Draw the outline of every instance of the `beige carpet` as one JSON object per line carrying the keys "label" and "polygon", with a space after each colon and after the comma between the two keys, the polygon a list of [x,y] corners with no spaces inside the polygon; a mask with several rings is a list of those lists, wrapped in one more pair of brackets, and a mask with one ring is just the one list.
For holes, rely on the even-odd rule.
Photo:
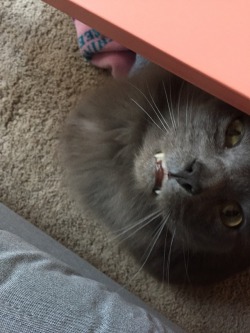
{"label": "beige carpet", "polygon": [[0,200],[12,209],[74,251],[111,277],[139,296],[189,332],[210,333],[250,332],[250,302],[249,273],[242,274],[219,285],[205,289],[187,290],[181,288],[163,287],[143,272],[136,273],[138,269],[132,258],[111,243],[109,234],[92,219],[80,211],[72,201],[62,178],[57,153],[58,137],[66,116],[73,107],[78,96],[86,90],[101,82],[104,77],[103,73],[91,67],[83,61],[79,54],[73,25],[70,18],[37,0],[1,0],[0,13],[0,165]]}

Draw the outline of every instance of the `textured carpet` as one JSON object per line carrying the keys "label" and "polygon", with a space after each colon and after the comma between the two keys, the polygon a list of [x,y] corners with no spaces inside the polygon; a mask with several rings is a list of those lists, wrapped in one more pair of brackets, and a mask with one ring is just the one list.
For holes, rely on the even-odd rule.
{"label": "textured carpet", "polygon": [[58,159],[58,138],[66,116],[74,106],[79,95],[97,84],[101,84],[106,74],[91,67],[83,61],[79,54],[73,25],[70,18],[37,0],[1,0],[0,15],[0,164],[0,200],[5,204],[73,251],[86,259],[95,266],[139,296],[189,332],[205,333],[234,332],[250,332],[250,304],[249,271],[241,274],[218,285],[206,288],[192,289],[163,286],[142,271],[136,273],[139,269],[131,257],[124,251],[112,244],[109,233],[88,215],[80,211],[73,201],[65,185]]}

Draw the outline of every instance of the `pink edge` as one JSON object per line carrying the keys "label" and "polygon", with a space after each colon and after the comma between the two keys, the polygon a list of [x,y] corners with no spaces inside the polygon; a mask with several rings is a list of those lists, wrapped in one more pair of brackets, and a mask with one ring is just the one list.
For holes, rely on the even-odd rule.
{"label": "pink edge", "polygon": [[94,28],[125,46],[190,82],[250,115],[250,22],[249,18],[250,8],[250,1],[246,0],[231,1],[225,0],[210,0],[209,2],[197,0],[177,0],[173,1],[157,0],[147,0],[143,2],[143,7],[141,0],[128,0],[124,1],[110,0],[45,0],[47,3]]}

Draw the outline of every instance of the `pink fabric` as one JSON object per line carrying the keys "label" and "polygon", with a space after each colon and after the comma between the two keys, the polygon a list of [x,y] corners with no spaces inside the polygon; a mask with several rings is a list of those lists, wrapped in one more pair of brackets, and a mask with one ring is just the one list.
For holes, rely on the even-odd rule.
{"label": "pink fabric", "polygon": [[89,60],[92,64],[100,68],[109,69],[113,77],[116,78],[127,76],[135,62],[136,58],[136,54],[128,49],[122,46],[116,42],[111,39],[100,34],[100,33],[79,21],[74,18],[74,22],[78,39],[79,48],[81,53],[85,59]]}

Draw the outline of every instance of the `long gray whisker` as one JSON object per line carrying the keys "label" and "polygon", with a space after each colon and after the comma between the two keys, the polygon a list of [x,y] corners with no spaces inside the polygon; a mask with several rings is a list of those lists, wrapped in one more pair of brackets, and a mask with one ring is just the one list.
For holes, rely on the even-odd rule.
{"label": "long gray whisker", "polygon": [[[142,90],[141,90],[137,87],[131,83],[130,83],[136,90],[140,92],[140,93],[146,100],[154,112],[161,123],[164,129],[167,131],[167,130],[161,119],[158,114],[154,107],[149,100],[146,95],[147,94],[144,94]],[[153,103],[155,104],[153,100],[152,98]]]}
{"label": "long gray whisker", "polygon": [[[148,253],[146,258],[141,266],[137,271],[130,279],[129,281],[131,281],[135,279],[136,277],[140,272],[142,270],[148,259],[153,250],[154,247],[157,241],[160,236],[160,235],[164,228],[166,223],[166,221],[165,221],[160,224],[160,225],[156,227],[154,232],[155,234],[149,245],[146,250],[145,252],[146,254],[149,249],[149,253]],[[126,284],[116,290],[118,293],[125,288],[128,284],[127,282]],[[152,247],[151,245],[152,243]]]}
{"label": "long gray whisker", "polygon": [[154,120],[144,108],[136,101],[132,98],[129,98],[144,112],[157,127],[162,131],[164,130],[154,121]]}
{"label": "long gray whisker", "polygon": [[182,81],[182,82],[179,93],[178,99],[178,103],[177,112],[178,118],[177,121],[178,119],[178,124],[180,127],[180,102],[183,89],[184,83],[186,81]]}
{"label": "long gray whisker", "polygon": [[172,82],[170,78],[169,82],[170,82],[169,86],[170,90],[170,100],[171,108],[172,116],[175,124],[175,128],[177,131],[177,127],[174,115],[174,112],[172,98]]}
{"label": "long gray whisker", "polygon": [[183,252],[184,260],[185,270],[186,276],[189,282],[190,282],[190,279],[188,271],[189,257],[189,249],[188,252],[187,260],[186,258],[184,244],[183,246]]}
{"label": "long gray whisker", "polygon": [[119,232],[121,231],[121,232],[125,230],[129,230],[133,228],[147,220],[151,218],[152,217],[159,215],[160,212],[158,210],[140,219],[134,223],[135,222],[131,223],[128,227],[127,225],[122,227],[118,229],[115,230]]}
{"label": "long gray whisker", "polygon": [[[165,235],[164,244],[163,264],[163,270],[162,283],[164,283],[165,276],[165,272],[166,256],[166,252],[167,242],[167,238],[169,230],[168,227]],[[169,219],[170,215],[170,214],[166,217],[165,222],[166,224]]]}
{"label": "long gray whisker", "polygon": [[187,101],[185,111],[185,118],[186,129],[187,131],[188,118],[187,120],[188,116],[189,104],[189,101],[188,96],[189,96],[187,92]]}
{"label": "long gray whisker", "polygon": [[171,254],[173,243],[175,237],[176,229],[176,227],[173,233],[170,245],[168,256],[167,269],[167,273],[168,283],[169,285],[170,275],[170,268]]}
{"label": "long gray whisker", "polygon": [[[187,230],[185,239],[185,243],[183,242],[183,246],[182,245],[183,253],[185,269],[186,276],[188,281],[191,282],[190,279],[188,271],[189,259],[189,243],[190,243],[189,239],[188,224],[187,226]],[[187,259],[186,256],[186,252],[187,254]],[[185,246],[184,243],[185,245],[186,243],[186,248]]]}
{"label": "long gray whisker", "polygon": [[[123,231],[112,238],[112,242],[113,241],[119,238],[123,235],[128,233],[129,231],[133,230],[132,232],[130,233],[125,237],[124,237],[118,242],[116,243],[118,244],[125,241],[127,239],[131,237],[140,230],[142,229],[149,224],[152,223],[153,220],[160,216],[160,213],[159,213],[156,215],[152,216],[149,220],[147,219],[141,221],[137,223],[135,224],[137,225],[133,225]],[[136,229],[134,230],[132,229]]]}
{"label": "long gray whisker", "polygon": [[166,89],[164,81],[162,81],[165,94],[167,102],[169,114],[174,130],[177,131],[177,129],[173,114],[172,110],[170,106],[169,100]]}
{"label": "long gray whisker", "polygon": [[[150,243],[147,249],[149,251],[144,261],[138,271],[134,274],[133,279],[138,275],[145,265],[151,254],[164,228],[166,224],[166,221],[162,222],[162,225],[159,226],[156,232],[156,233]],[[146,254],[147,250],[145,253]],[[152,247],[151,245],[152,243]]]}
{"label": "long gray whisker", "polygon": [[190,120],[190,124],[191,123],[192,115],[192,113],[194,105],[194,90],[193,90],[191,99],[190,108],[189,107],[190,111],[190,118],[189,116]]}
{"label": "long gray whisker", "polygon": [[[150,91],[148,86],[147,86],[148,89],[148,92],[151,99],[155,107],[154,111],[157,114],[156,112],[158,112],[159,116],[157,115],[158,116],[158,118],[161,122],[164,128],[166,129],[167,132],[168,132],[168,130],[170,130],[170,127],[168,123],[162,114],[161,112],[156,104]],[[162,122],[163,121],[166,124],[164,125]],[[167,126],[168,130],[166,129],[165,125]],[[161,116],[161,119],[159,118],[159,116]],[[162,121],[161,120],[162,119]]]}

